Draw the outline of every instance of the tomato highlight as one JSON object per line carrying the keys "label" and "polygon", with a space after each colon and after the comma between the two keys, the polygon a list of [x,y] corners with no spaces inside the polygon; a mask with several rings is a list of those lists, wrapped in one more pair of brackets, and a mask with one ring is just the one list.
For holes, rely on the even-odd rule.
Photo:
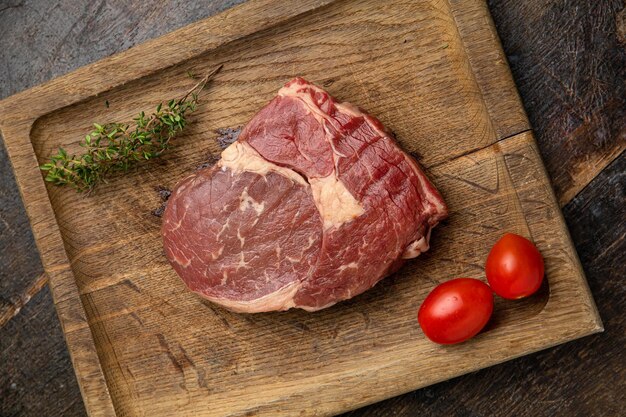
{"label": "tomato highlight", "polygon": [[443,283],[434,288],[422,303],[418,312],[418,321],[424,333],[431,341],[441,344],[456,344],[467,340],[479,333],[487,323],[493,311],[493,295],[490,287],[481,281],[470,278],[458,278]]}
{"label": "tomato highlight", "polygon": [[511,233],[507,233],[493,246],[486,260],[485,271],[488,282],[495,293],[506,299],[517,299],[526,297],[534,293],[540,288],[544,275],[544,264],[542,256],[534,244],[524,237]]}

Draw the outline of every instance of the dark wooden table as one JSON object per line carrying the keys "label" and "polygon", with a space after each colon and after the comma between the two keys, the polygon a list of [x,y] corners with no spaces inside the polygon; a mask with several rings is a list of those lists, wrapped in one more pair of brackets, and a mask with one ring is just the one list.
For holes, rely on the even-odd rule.
{"label": "dark wooden table", "polygon": [[[624,276],[626,272],[626,66],[626,14],[622,0],[603,1],[575,0],[490,0],[490,7],[555,189],[605,325],[605,332],[363,408],[346,416],[555,416],[622,416],[626,405],[626,320]],[[83,416],[85,412],[39,258],[4,147],[0,145],[0,416]],[[67,0],[0,0],[0,99],[84,65],[223,10],[244,0],[224,0],[189,2],[180,0],[110,1]]]}

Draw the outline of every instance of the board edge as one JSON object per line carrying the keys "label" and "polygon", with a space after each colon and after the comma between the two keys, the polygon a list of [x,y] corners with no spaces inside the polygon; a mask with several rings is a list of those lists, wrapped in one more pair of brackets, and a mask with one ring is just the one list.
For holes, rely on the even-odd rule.
{"label": "board edge", "polygon": [[[570,339],[566,341],[557,342],[540,348],[536,350],[534,352],[546,349],[568,341],[574,340],[581,337],[599,332],[603,329],[601,320],[598,313],[590,291],[589,290],[588,285],[587,288],[588,294],[592,304],[591,307],[591,311],[596,313],[594,319],[589,323],[593,324],[587,329],[587,328],[579,334],[574,336]],[[35,217],[31,217],[31,214],[29,210],[33,210],[28,208],[27,199],[25,199],[24,190],[21,184],[18,179],[17,171],[13,163],[13,159],[12,154],[17,154],[17,148],[13,153],[9,148],[8,144],[9,140],[7,136],[7,130],[11,131],[13,128],[8,128],[0,126],[0,130],[2,131],[3,136],[5,139],[5,143],[7,143],[7,150],[9,154],[9,159],[14,169],[15,175],[19,185],[20,193],[27,209],[27,213],[29,214],[29,220],[31,221],[31,225],[39,220]],[[54,82],[60,79],[56,79],[52,81],[39,87],[35,87],[34,89],[28,90],[22,93],[18,93],[18,95],[10,97],[0,102],[0,111],[3,111],[3,106],[7,105],[4,103],[12,103],[12,100],[17,100],[21,94],[30,94],[34,92],[32,90],[39,88],[44,88],[48,89],[48,88],[52,89],[57,88]],[[69,263],[66,269],[52,270],[52,276],[47,268],[46,271],[50,276],[51,282],[56,282],[62,278],[55,278],[60,272],[60,271],[69,269],[70,273],[72,268],[69,268]],[[85,404],[87,411],[90,415],[111,415],[92,408],[93,406],[89,407]],[[26,139],[29,143],[29,151],[32,151],[32,154],[28,155],[19,155],[19,158],[27,158],[32,155],[36,163],[36,158],[34,152],[30,143],[30,139],[29,135]],[[22,120],[27,122],[32,119],[33,121],[42,116],[46,111],[42,113],[34,116],[32,114],[28,117]],[[512,357],[499,362],[494,363],[488,366],[491,366],[511,360],[523,355],[527,353]],[[62,77],[65,81],[72,80],[74,72],[66,75]],[[571,242],[571,238],[567,229],[565,226],[565,231],[567,238],[572,246],[573,248],[573,243]],[[78,70],[75,72],[86,70],[92,66],[96,66],[94,65],[101,61],[99,61],[94,64],[89,65]],[[80,100],[82,96],[78,96],[74,97],[74,101],[64,104],[67,105]],[[516,135],[516,133],[512,133],[500,138],[499,136],[498,140],[503,140],[512,135]],[[12,144],[16,146],[19,144],[15,143],[24,139],[13,139],[13,135],[10,140],[15,142]],[[27,171],[25,167],[24,170],[20,175],[20,176],[29,174],[28,175],[32,174],[32,172]],[[490,104],[485,98],[483,90],[483,98],[485,102],[488,107],[495,105],[492,103]],[[582,271],[582,267],[580,266],[580,262],[576,256],[577,263],[584,278],[584,271]],[[133,52],[139,49],[145,44],[141,44],[136,47],[132,48]],[[511,78],[511,82],[513,85],[513,90],[517,91],[514,84],[511,76],[510,75],[510,71],[507,72]],[[43,183],[43,179],[39,178],[44,191],[45,193],[45,186]],[[81,301],[80,305],[82,309],[84,315],[84,307],[82,307],[82,302],[77,294],[78,301]],[[545,167],[542,162],[540,165],[543,167],[546,178],[549,179],[549,178],[545,172]],[[40,247],[40,252],[43,261],[44,252]],[[217,16],[210,17],[204,20],[210,20],[221,15],[215,15]],[[55,110],[60,107],[55,104],[51,110]],[[84,388],[79,381],[79,385],[81,389],[81,394]],[[134,79],[139,78],[146,75],[146,74],[136,76]],[[52,208],[50,205],[50,201],[46,200],[48,204],[50,211]],[[562,213],[559,209],[559,215],[561,216],[561,220],[563,223]],[[68,342],[68,348],[70,348],[70,354],[72,354],[72,351],[70,347],[70,342]],[[501,52],[501,47],[498,41],[496,43]],[[366,403],[359,405],[357,406],[360,407],[371,403]],[[519,103],[519,106],[521,106],[521,102],[517,95],[517,99]],[[4,121],[0,122],[4,126],[8,124]],[[553,190],[551,189],[553,198],[556,201]],[[55,293],[58,291],[52,290],[53,296],[55,298]],[[60,320],[63,324],[63,319],[61,319],[61,315],[58,311]],[[36,239],[36,242],[39,249],[39,239]],[[472,71],[475,75],[476,71],[473,66]],[[58,226],[55,221],[56,230],[58,233]],[[508,66],[505,60],[505,66],[508,71]],[[481,89],[486,88],[479,83]],[[162,38],[162,37],[153,40],[155,42]],[[533,137],[533,143],[536,148],[536,144]],[[75,360],[74,355],[72,357],[73,364]],[[156,68],[155,71],[162,69],[163,68]],[[94,96],[92,94],[83,98]],[[459,12],[454,12],[456,17]],[[26,130],[30,133],[30,127]],[[113,403],[111,399],[111,407],[113,407]],[[184,28],[178,30],[180,31],[188,27],[187,26]],[[521,111],[525,114],[522,106]],[[103,90],[100,90],[95,93],[96,94]],[[100,373],[104,376],[100,368]],[[471,372],[473,371],[471,370],[463,373]],[[84,393],[82,398],[86,398]],[[529,351],[528,353],[532,353],[534,351]],[[481,369],[484,367],[480,367],[476,369]],[[108,388],[105,383],[105,388],[109,389]],[[495,28],[491,29],[495,32]],[[171,34],[178,32],[177,30]],[[47,197],[47,193],[43,194]],[[52,216],[54,217],[54,213],[52,212]],[[75,282],[71,282],[75,286]],[[93,345],[93,335],[92,337],[92,343]],[[250,3],[245,3],[243,6]],[[456,25],[459,25],[458,20]],[[98,360],[98,367],[100,364]],[[525,131],[530,128],[529,126]],[[241,7],[240,5],[235,7]],[[163,36],[169,36],[168,34]],[[586,280],[584,280],[584,281],[586,285]],[[55,300],[55,306],[57,303]],[[203,21],[197,22],[202,23]],[[13,126],[18,126],[16,125],[10,125]],[[40,177],[39,172],[37,173]],[[64,330],[64,335],[66,333]],[[347,411],[346,409],[342,411]],[[490,24],[493,26],[493,23]],[[463,39],[463,36],[460,37]],[[120,55],[124,54],[125,52],[121,54]],[[22,171],[22,168],[19,169]],[[273,1],[269,1],[270,3]],[[484,7],[486,8],[486,4]],[[77,100],[76,98],[80,98]],[[59,294],[56,295],[57,297]],[[95,353],[95,346],[94,351]],[[488,16],[488,10],[487,13]],[[490,115],[491,118],[491,112]],[[575,248],[574,251],[575,254]],[[73,299],[75,298],[71,297]],[[191,24],[194,25],[196,24]],[[494,145],[489,145],[492,146]],[[557,206],[558,208],[558,203]]]}
{"label": "board edge", "polygon": [[[48,277],[50,290],[58,319],[60,323],[86,411],[89,416],[117,416],[115,408],[101,364],[86,314],[65,249],[53,209],[50,203],[43,179],[39,173],[37,160],[30,139],[31,123],[24,123],[10,127],[0,126],[0,134],[2,134],[18,188],[33,234],[35,243],[41,259],[44,270]],[[84,323],[81,332],[75,333],[66,330],[75,323]],[[17,146],[26,146],[28,151],[18,151]],[[62,303],[66,300],[72,301],[68,304]],[[95,391],[98,395],[88,394]],[[36,171],[27,168],[32,166]]]}
{"label": "board edge", "polygon": [[[489,118],[496,136],[497,141],[519,134],[532,128],[529,121],[511,71],[486,1],[478,0],[445,0],[451,15],[454,19],[460,40],[470,65],[471,72],[478,87]],[[499,80],[504,81],[500,84],[496,84]]]}
{"label": "board edge", "polygon": [[[31,130],[36,120],[51,112],[87,99],[124,84],[131,80],[136,80],[234,41],[279,24],[338,0],[304,0],[291,7],[275,7],[284,3],[279,0],[250,0],[219,13],[147,41],[121,52],[81,67],[69,73],[0,100],[0,129],[18,188],[35,240],[44,269],[49,278],[49,284],[55,307],[63,332],[86,411],[89,416],[118,416],[101,363],[84,307],[49,198],[43,178],[38,168],[37,158],[30,139]],[[126,67],[127,72],[114,71],[121,61],[127,62],[137,56],[147,54],[159,48],[164,43],[176,45],[175,39],[186,39],[187,34],[220,28],[219,23],[229,20],[235,22],[226,34],[207,34],[212,40],[206,43],[204,38],[196,39],[192,45],[186,45],[184,57],[176,53],[155,56],[151,61],[141,60],[141,65]],[[53,245],[47,246],[50,238],[56,241]],[[26,109],[19,112],[10,110],[16,108]],[[97,398],[92,392],[98,393]]]}
{"label": "board edge", "polygon": [[[32,87],[0,100],[0,126],[7,126],[27,122],[32,122],[49,113],[91,98],[135,80],[145,77],[223,46],[227,44],[266,29],[277,26],[285,22],[333,3],[339,0],[303,0],[289,5],[279,0],[248,0],[243,3],[160,36],[150,39],[121,52],[105,57],[41,84]],[[20,111],[10,111],[15,108],[24,109]]]}

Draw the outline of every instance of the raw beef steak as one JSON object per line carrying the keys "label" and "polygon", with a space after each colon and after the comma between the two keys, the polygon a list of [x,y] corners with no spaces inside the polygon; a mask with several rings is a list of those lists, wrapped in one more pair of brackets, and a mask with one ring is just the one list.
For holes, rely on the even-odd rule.
{"label": "raw beef steak", "polygon": [[213,167],[200,170],[181,181],[174,189],[164,213],[162,231],[166,256],[187,286],[204,297],[233,311],[260,312],[298,307],[311,311],[322,309],[366,291],[409,259],[428,249],[431,229],[448,214],[445,203],[414,160],[401,150],[379,121],[347,103],[338,103],[323,90],[297,77],[285,85],[274,99],[252,118],[235,142],[223,151],[220,161]]}

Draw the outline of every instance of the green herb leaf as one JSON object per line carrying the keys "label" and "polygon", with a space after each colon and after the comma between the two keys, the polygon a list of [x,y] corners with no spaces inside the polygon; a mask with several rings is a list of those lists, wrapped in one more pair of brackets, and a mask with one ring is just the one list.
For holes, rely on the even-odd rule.
{"label": "green herb leaf", "polygon": [[156,112],[147,117],[143,111],[134,118],[134,126],[121,123],[93,124],[95,130],[86,135],[80,145],[86,151],[81,155],[69,155],[63,148],[59,148],[56,154],[50,155],[50,162],[42,164],[39,169],[46,172],[45,180],[59,186],[70,185],[80,192],[90,191],[100,182],[107,182],[107,178],[115,171],[126,171],[138,161],[151,159],[161,156],[170,146],[170,141],[182,131],[187,122],[186,116],[196,109],[200,92],[211,78],[222,68],[221,64],[197,84],[183,97],[178,100],[173,99],[167,102],[167,109],[163,109],[163,104],[159,103],[156,108]]}

